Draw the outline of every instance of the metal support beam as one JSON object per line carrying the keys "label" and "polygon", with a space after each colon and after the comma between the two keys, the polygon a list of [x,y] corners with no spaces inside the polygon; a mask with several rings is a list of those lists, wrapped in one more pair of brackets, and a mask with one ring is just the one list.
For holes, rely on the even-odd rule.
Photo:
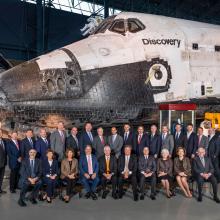
{"label": "metal support beam", "polygon": [[104,18],[110,17],[109,16],[109,0],[104,0]]}

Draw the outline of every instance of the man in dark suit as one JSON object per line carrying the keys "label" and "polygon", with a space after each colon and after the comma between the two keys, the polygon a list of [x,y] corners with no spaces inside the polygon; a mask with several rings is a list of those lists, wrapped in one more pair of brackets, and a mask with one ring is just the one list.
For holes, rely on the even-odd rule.
{"label": "man in dark suit", "polygon": [[203,128],[201,127],[200,126],[197,130],[198,142],[198,146],[196,147],[203,147],[207,150],[206,151],[208,150],[208,146],[209,142],[208,137],[203,134]]}
{"label": "man in dark suit", "polygon": [[220,182],[220,173],[219,162],[220,144],[220,138],[218,134],[216,134],[215,129],[211,128],[208,131],[209,135],[209,139],[208,150],[207,154],[209,158],[210,158],[214,168],[214,174],[217,179],[218,182]]}
{"label": "man in dark suit", "polygon": [[112,197],[115,199],[117,199],[116,189],[117,185],[117,161],[115,157],[116,156],[111,155],[111,150],[110,146],[106,145],[104,148],[104,155],[99,158],[99,174],[101,181],[103,192],[102,198],[105,199],[108,193],[108,192],[106,189],[107,182],[111,182],[112,184]]}
{"label": "man in dark suit", "polygon": [[107,138],[108,137],[104,136],[104,131],[102,127],[98,127],[100,128],[97,128],[97,133],[98,135],[94,137],[93,143],[93,147],[94,153],[96,156],[99,161],[99,159],[100,157],[104,155],[104,147],[107,143]]}
{"label": "man in dark suit", "polygon": [[135,145],[135,152],[137,157],[140,157],[138,156],[143,154],[143,149],[146,145],[148,148],[149,144],[149,139],[147,134],[145,133],[144,132],[144,128],[143,126],[139,126],[137,132],[138,130],[137,136],[136,134]]}
{"label": "man in dark suit", "polygon": [[187,127],[187,137],[186,152],[186,156],[190,158],[194,158],[197,150],[198,143],[198,139],[197,135],[193,130],[193,126],[192,124],[188,124]]}
{"label": "man in dark suit", "polygon": [[119,196],[120,200],[123,196],[123,187],[125,182],[131,182],[132,186],[133,194],[134,201],[138,201],[137,182],[137,175],[136,177],[137,171],[137,160],[136,155],[132,154],[131,153],[132,149],[131,146],[127,145],[124,149],[124,154],[123,154],[119,157],[118,166],[119,179],[118,177]]}
{"label": "man in dark suit", "polygon": [[31,149],[35,149],[35,140],[33,138],[33,133],[32,129],[27,129],[25,135],[26,135],[26,139],[25,137],[21,142],[21,155],[22,159],[26,159],[29,158],[29,150]]}
{"label": "man in dark suit", "polygon": [[207,181],[211,183],[212,185],[214,197],[213,198],[216,203],[220,203],[220,201],[217,195],[217,190],[218,188],[217,181],[214,175],[214,169],[210,159],[211,158],[205,157],[206,151],[205,153],[205,148],[201,147],[199,147],[198,152],[198,156],[195,157],[193,161],[193,169],[196,181],[197,181],[198,187],[198,201],[201,202],[202,200],[202,187],[204,182]]}
{"label": "man in dark suit", "polygon": [[135,136],[131,130],[131,128],[129,124],[127,122],[125,125],[124,123],[123,129],[124,127],[124,132],[122,136],[123,138],[123,146],[121,152],[124,153],[124,147],[125,145],[129,145],[132,146],[132,153],[136,153],[134,151],[135,148],[136,150],[135,143]]}
{"label": "man in dark suit", "polygon": [[152,126],[151,124],[151,133],[149,135],[149,152],[150,150],[149,154],[155,158],[158,158],[160,153],[161,145],[161,138],[159,134],[157,132],[157,127],[154,123]]}
{"label": "man in dark suit", "polygon": [[41,183],[42,171],[41,162],[40,160],[35,158],[37,153],[35,149],[30,149],[29,152],[29,158],[22,161],[20,172],[20,176],[19,185],[21,189],[20,193],[20,197],[18,201],[18,204],[23,207],[26,206],[26,203],[24,202],[26,193],[30,187],[32,187],[32,191],[31,195],[30,200],[32,204],[37,204],[36,198],[37,198],[39,190],[41,186],[42,182]]}
{"label": "man in dark suit", "polygon": [[153,156],[149,156],[149,149],[148,147],[144,147],[143,151],[143,155],[140,156],[138,163],[138,168],[140,176],[140,190],[141,194],[140,199],[143,200],[144,200],[144,193],[145,181],[149,181],[151,185],[151,193],[150,198],[153,200],[155,200],[156,179],[156,162],[154,157]]}
{"label": "man in dark suit", "polygon": [[161,152],[163,149],[167,149],[169,151],[170,157],[172,157],[174,146],[174,142],[173,135],[169,134],[169,130],[167,126],[163,126],[162,128],[161,141],[162,139],[161,148]]}
{"label": "man in dark suit", "polygon": [[114,154],[117,159],[118,159],[121,154],[121,150],[123,146],[123,138],[117,133],[117,129],[116,127],[112,127],[111,130],[111,136],[108,137],[108,144],[109,144],[111,148],[112,154]]}
{"label": "man in dark suit", "polygon": [[182,148],[186,149],[187,143],[187,138],[183,131],[182,132],[182,128],[181,124],[176,124],[175,129],[174,138],[173,136],[174,140],[174,146],[173,155],[172,155],[174,159],[176,156],[176,150],[180,147],[184,147]]}
{"label": "man in dark suit", "polygon": [[85,125],[85,131],[81,134],[79,144],[80,149],[80,153],[83,154],[85,153],[85,148],[88,144],[89,145],[93,146],[93,141],[94,137],[92,133],[92,124],[88,122]]}
{"label": "man in dark suit", "polygon": [[84,196],[88,199],[91,196],[93,200],[97,200],[98,199],[95,193],[97,185],[99,181],[98,175],[99,169],[99,167],[97,159],[93,154],[92,156],[92,149],[91,145],[87,145],[85,148],[85,154],[81,154],[79,164],[80,174],[80,178],[83,185],[86,191],[86,195]]}
{"label": "man in dark suit", "polygon": [[12,131],[11,135],[11,139],[7,141],[6,150],[7,148],[7,153],[9,160],[10,175],[10,192],[12,193],[16,193],[16,189],[18,184],[19,177],[19,173],[20,165],[22,158],[21,159],[20,143],[18,140],[18,136],[16,131]]}
{"label": "man in dark suit", "polygon": [[5,171],[5,167],[7,164],[7,159],[6,144],[6,140],[2,138],[3,134],[1,128],[0,131],[0,194],[6,193],[7,192],[2,190],[2,185],[4,177]]}
{"label": "man in dark suit", "polygon": [[66,134],[64,124],[62,121],[59,121],[57,126],[57,130],[53,132],[50,136],[50,142],[51,148],[55,153],[56,157],[59,162],[63,159],[65,150],[65,146]]}
{"label": "man in dark suit", "polygon": [[45,128],[41,128],[40,130],[40,134],[37,140],[36,139],[35,148],[37,152],[37,157],[41,159],[42,160],[46,159],[46,153],[49,148],[50,148],[50,142],[48,138],[47,140],[47,135],[46,130]]}
{"label": "man in dark suit", "polygon": [[78,133],[78,128],[74,126],[71,130],[71,134],[67,137],[66,142],[66,149],[69,148],[73,149],[75,153],[76,158],[79,158],[80,153],[79,144],[78,135],[77,137]]}

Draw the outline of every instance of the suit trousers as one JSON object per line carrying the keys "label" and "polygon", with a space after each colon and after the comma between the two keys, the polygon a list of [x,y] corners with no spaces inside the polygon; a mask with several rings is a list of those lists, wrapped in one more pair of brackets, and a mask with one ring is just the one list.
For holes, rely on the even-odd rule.
{"label": "suit trousers", "polygon": [[13,169],[11,169],[10,176],[10,189],[11,191],[16,190],[17,186],[18,188],[19,174],[19,167]]}
{"label": "suit trousers", "polygon": [[57,181],[55,178],[54,180],[49,178],[50,177],[46,177],[44,178],[44,182],[46,185],[46,192],[48,197],[50,197],[50,198],[54,196],[56,186],[57,182]]}
{"label": "suit trousers", "polygon": [[87,179],[87,178],[83,176],[81,179],[81,181],[87,193],[90,192],[91,192],[95,193],[96,189],[97,186],[99,182],[99,178],[97,177],[94,179]]}
{"label": "suit trousers", "polygon": [[119,194],[123,194],[123,187],[125,182],[128,182],[132,184],[132,190],[134,195],[138,194],[137,193],[137,180],[136,175],[133,174],[129,175],[128,179],[125,179],[123,175],[121,174],[118,179]]}
{"label": "suit trousers", "polygon": [[219,158],[217,157],[215,158],[211,158],[212,163],[214,168],[214,174],[217,180],[217,182],[220,182],[220,171],[219,162]]}
{"label": "suit trousers", "polygon": [[34,185],[30,185],[32,184],[28,181],[25,181],[22,185],[20,193],[20,199],[25,200],[25,196],[28,190],[28,189],[32,187],[31,198],[32,199],[36,199],[38,195],[39,190],[42,184],[42,181],[40,180]]}
{"label": "suit trousers", "polygon": [[155,195],[156,181],[156,175],[154,174],[152,174],[152,176],[146,178],[143,174],[141,174],[140,179],[140,190],[141,194],[144,194],[145,184],[145,182],[149,182],[151,185],[151,195]]}
{"label": "suit trousers", "polygon": [[116,175],[113,175],[111,178],[111,180],[107,180],[105,176],[102,176],[101,178],[101,182],[102,188],[105,192],[107,184],[109,182],[113,183],[112,184],[112,192],[113,194],[116,193],[117,182],[117,178]]}
{"label": "suit trousers", "polygon": [[0,170],[0,190],[2,190],[2,185],[4,177],[5,171],[5,167],[1,167]]}
{"label": "suit trousers", "polygon": [[66,183],[67,181],[66,191],[66,195],[69,196],[70,196],[73,191],[74,186],[75,188],[76,182],[78,180],[74,179],[71,179],[67,177],[65,179]]}
{"label": "suit trousers", "polygon": [[211,183],[212,184],[213,192],[214,196],[217,196],[217,190],[218,184],[217,186],[217,181],[214,175],[212,175],[206,180],[201,176],[198,175],[196,178],[196,179],[198,186],[198,192],[199,196],[202,196],[202,187],[204,183],[205,181],[206,183],[206,181]]}

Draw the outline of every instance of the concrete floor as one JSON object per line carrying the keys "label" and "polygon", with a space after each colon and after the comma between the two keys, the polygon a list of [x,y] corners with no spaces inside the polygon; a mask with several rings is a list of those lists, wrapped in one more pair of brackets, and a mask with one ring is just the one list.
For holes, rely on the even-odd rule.
{"label": "concrete floor", "polygon": [[33,205],[28,202],[28,206],[24,208],[18,206],[17,202],[19,193],[19,191],[15,194],[8,193],[0,196],[0,220],[29,220],[39,219],[58,220],[70,219],[89,220],[136,220],[147,219],[158,220],[156,219],[165,220],[169,219],[186,220],[220,220],[220,205],[212,201],[209,192],[206,192],[202,203],[198,203],[195,198],[189,199],[185,198],[179,193],[174,197],[168,200],[161,191],[157,196],[157,200],[152,201],[147,197],[142,201],[134,202],[132,199],[132,194],[128,192],[123,198],[122,200],[113,200],[109,195],[105,201],[100,198],[96,201],[88,200],[84,198],[79,199],[78,195],[77,195],[71,199],[70,203],[66,204],[57,198],[51,205],[45,202],[40,202],[36,205]]}

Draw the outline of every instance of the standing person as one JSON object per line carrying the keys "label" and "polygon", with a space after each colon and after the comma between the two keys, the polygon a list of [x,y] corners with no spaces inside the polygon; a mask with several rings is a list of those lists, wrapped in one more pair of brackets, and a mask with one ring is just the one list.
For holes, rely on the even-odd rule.
{"label": "standing person", "polygon": [[150,197],[153,201],[154,200],[157,198],[155,197],[156,191],[156,162],[154,156],[150,156],[149,153],[149,149],[148,147],[144,147],[142,156],[140,156],[138,163],[138,168],[140,176],[140,191],[141,193],[140,200],[144,200],[144,193],[145,183],[146,181],[150,181],[151,187],[151,193]]}
{"label": "standing person", "polygon": [[166,149],[170,152],[169,153],[170,157],[172,157],[174,146],[174,140],[172,135],[168,133],[169,130],[167,126],[163,126],[162,128],[162,132],[161,136],[162,142],[161,150]]}
{"label": "standing person", "polygon": [[86,195],[85,196],[88,200],[88,198],[92,197],[93,200],[97,200],[98,198],[95,193],[96,192],[96,188],[98,184],[99,180],[98,175],[99,169],[99,165],[97,159],[95,155],[92,155],[92,149],[91,145],[87,145],[85,149],[85,153],[84,154],[80,156],[79,166],[80,172],[80,177],[83,185],[86,191]]}
{"label": "standing person", "polygon": [[69,149],[70,148],[74,150],[75,157],[78,158],[79,158],[80,154],[79,144],[78,133],[78,128],[74,126],[71,130],[71,134],[67,137],[66,142],[66,149]]}
{"label": "standing person", "polygon": [[135,153],[137,157],[138,157],[143,154],[143,148],[145,147],[149,147],[149,139],[147,134],[145,133],[144,132],[144,127],[142,126],[138,126],[137,132],[138,132],[136,136],[135,143],[135,148],[136,146]]}
{"label": "standing person", "polygon": [[29,152],[29,158],[24,159],[22,162],[20,172],[20,177],[19,184],[21,188],[20,195],[20,197],[18,201],[18,204],[23,207],[26,206],[25,200],[25,196],[30,186],[32,187],[32,190],[30,200],[32,204],[37,204],[37,201],[36,201],[38,194],[40,188],[42,183],[41,179],[42,175],[42,172],[41,161],[35,157],[37,153],[35,149],[30,149]]}
{"label": "standing person", "polygon": [[135,143],[135,136],[131,130],[130,124],[126,123],[126,125],[125,123],[123,127],[124,131],[122,136],[123,138],[123,146],[121,152],[124,153],[124,147],[125,145],[129,145],[132,146],[132,153],[136,153],[134,151],[135,148],[136,150]]}
{"label": "standing person", "polygon": [[99,158],[99,174],[103,191],[102,198],[105,199],[108,193],[108,192],[106,189],[107,182],[111,182],[112,184],[112,197],[115,199],[117,199],[116,189],[117,185],[117,161],[115,156],[111,155],[111,150],[110,146],[106,145],[104,148],[104,155]]}
{"label": "standing person", "polygon": [[157,127],[154,123],[152,126],[151,124],[151,133],[149,135],[149,154],[155,158],[159,158],[158,157],[160,153],[161,145],[161,140],[160,136],[157,131]]}
{"label": "standing person", "polygon": [[0,194],[6,193],[7,192],[2,190],[2,185],[4,177],[5,172],[5,168],[7,164],[7,158],[6,143],[6,139],[3,138],[3,133],[1,129],[0,130]]}
{"label": "standing person", "polygon": [[48,149],[47,152],[46,157],[47,155],[47,159],[43,161],[42,165],[43,173],[43,180],[46,185],[46,198],[48,203],[51,203],[52,201],[53,196],[54,198],[55,189],[57,181],[58,171],[58,164],[57,160],[54,159],[55,156],[53,151],[52,149]]}
{"label": "standing person", "polygon": [[85,153],[85,148],[87,145],[91,145],[92,147],[94,138],[92,131],[92,124],[89,122],[87,122],[84,127],[85,128],[85,132],[84,130],[80,137],[79,145],[80,149],[80,153],[83,154]]}
{"label": "standing person", "polygon": [[117,133],[117,129],[116,127],[112,127],[111,130],[111,136],[108,137],[108,143],[110,146],[112,154],[113,154],[116,156],[117,160],[121,154],[121,150],[123,145],[123,138],[118,134]]}
{"label": "standing person", "polygon": [[188,159],[185,155],[186,153],[185,148],[179,147],[177,150],[177,156],[174,160],[174,173],[176,177],[177,182],[180,187],[184,193],[186,197],[191,198],[192,196],[192,195],[189,189],[188,179],[190,178],[191,174],[191,164],[189,158]]}
{"label": "standing person", "polygon": [[65,131],[64,124],[61,120],[60,122],[58,122],[57,130],[53,132],[50,136],[50,140],[51,148],[54,152],[58,161],[59,161],[60,163],[63,158],[65,150],[65,145],[66,135]]}
{"label": "standing person", "polygon": [[66,189],[66,195],[64,196],[64,200],[67,204],[70,200],[70,197],[74,187],[75,187],[77,181],[78,175],[78,161],[75,157],[74,159],[75,153],[75,151],[71,148],[67,149],[65,154],[66,158],[62,160],[61,167],[61,179],[62,179],[66,180],[67,184]]}
{"label": "standing person", "polygon": [[107,143],[107,138],[108,137],[104,136],[104,131],[102,127],[100,127],[97,129],[97,133],[98,135],[94,137],[93,144],[93,146],[94,152],[98,160],[101,156],[105,155],[104,154],[104,147]]}
{"label": "standing person", "polygon": [[131,155],[132,147],[128,145],[126,145],[124,149],[124,154],[123,154],[119,157],[118,166],[118,171],[119,175],[118,180],[119,196],[120,200],[123,196],[123,187],[125,182],[131,182],[132,186],[133,196],[134,201],[138,201],[139,197],[138,199],[137,182],[137,159],[136,155],[132,154]]}
{"label": "standing person", "polygon": [[209,143],[208,137],[203,134],[203,128],[201,127],[200,126],[197,130],[198,140],[198,144],[197,148],[200,147],[204,147],[206,150],[207,151]]}
{"label": "standing person", "polygon": [[40,132],[38,139],[36,141],[35,148],[37,152],[37,157],[41,159],[42,160],[46,159],[46,153],[47,151],[50,147],[50,142],[48,138],[47,140],[47,136],[46,129],[41,127]]}
{"label": "standing person", "polygon": [[187,127],[187,137],[186,152],[186,156],[191,159],[194,158],[197,150],[198,142],[198,138],[196,134],[193,130],[193,124],[188,124]]}
{"label": "standing person", "polygon": [[175,128],[175,132],[173,137],[174,139],[174,146],[173,155],[172,155],[174,159],[176,157],[176,153],[178,148],[181,147],[185,148],[186,149],[187,142],[187,138],[183,131],[182,130],[182,125],[180,124],[176,124]]}
{"label": "standing person", "polygon": [[21,145],[20,147],[21,151],[21,155],[22,159],[26,159],[29,158],[29,150],[31,149],[35,149],[35,141],[33,137],[33,130],[31,129],[27,129],[25,134],[26,136],[25,138],[21,140]]}
{"label": "standing person", "polygon": [[8,156],[9,158],[9,167],[11,171],[10,174],[10,192],[12,193],[16,193],[16,189],[18,185],[19,175],[19,171],[22,158],[21,157],[20,145],[20,141],[18,141],[18,135],[16,131],[12,131],[10,140],[8,140],[6,147]]}
{"label": "standing person", "polygon": [[205,156],[206,152],[205,153],[205,148],[201,147],[199,147],[198,150],[198,156],[195,157],[193,161],[193,169],[197,183],[198,187],[198,202],[201,202],[202,200],[202,187],[205,181],[207,181],[211,183],[212,184],[213,194],[214,194],[213,199],[216,203],[220,203],[220,201],[217,195],[218,186],[217,181],[214,175],[214,169],[211,161],[210,158]]}
{"label": "standing person", "polygon": [[220,138],[218,134],[216,134],[215,129],[211,128],[208,130],[209,136],[208,153],[207,151],[208,156],[210,159],[214,168],[214,174],[218,182],[220,182],[220,173],[219,162],[220,144]]}

